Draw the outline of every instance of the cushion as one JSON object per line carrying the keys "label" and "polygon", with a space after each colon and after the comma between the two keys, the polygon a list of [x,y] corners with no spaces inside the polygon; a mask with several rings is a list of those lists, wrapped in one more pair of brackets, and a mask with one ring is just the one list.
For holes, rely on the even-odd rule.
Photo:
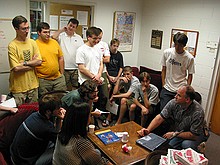
{"label": "cushion", "polygon": [[1,120],[0,121],[0,149],[4,157],[8,160],[9,156],[9,148],[13,140],[15,135],[18,128],[21,124],[29,115],[37,110],[38,110],[38,103],[32,103],[28,104],[24,104],[18,107],[18,112],[14,114],[11,114],[5,117]]}
{"label": "cushion", "polygon": [[7,164],[1,152],[0,153],[0,164],[3,165],[7,165]]}
{"label": "cushion", "polygon": [[160,74],[161,76],[161,71],[158,71],[148,68],[144,66],[140,66],[140,73],[145,72],[149,73],[150,75],[150,73],[155,74]]}
{"label": "cushion", "polygon": [[138,79],[139,75],[139,69],[136,67],[131,67],[133,72],[133,75],[137,77]]}
{"label": "cushion", "polygon": [[151,77],[151,82],[150,83],[154,85],[158,88],[159,92],[162,90],[162,78],[160,74],[157,74],[149,73]]}

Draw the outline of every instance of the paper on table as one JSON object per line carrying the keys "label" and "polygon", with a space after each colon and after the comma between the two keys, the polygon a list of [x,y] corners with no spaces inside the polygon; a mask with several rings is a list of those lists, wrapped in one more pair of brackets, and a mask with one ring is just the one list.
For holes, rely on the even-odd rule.
{"label": "paper on table", "polygon": [[102,111],[96,108],[95,111],[95,112],[99,111],[97,112],[104,113],[111,113],[109,112]]}
{"label": "paper on table", "polygon": [[117,115],[118,109],[118,105],[114,102],[113,102],[110,104],[109,100],[106,105],[106,109],[110,112],[116,115]]}
{"label": "paper on table", "polygon": [[16,107],[16,103],[14,98],[10,98],[12,99],[9,99],[0,104],[1,105],[6,107],[10,107],[11,108]]}

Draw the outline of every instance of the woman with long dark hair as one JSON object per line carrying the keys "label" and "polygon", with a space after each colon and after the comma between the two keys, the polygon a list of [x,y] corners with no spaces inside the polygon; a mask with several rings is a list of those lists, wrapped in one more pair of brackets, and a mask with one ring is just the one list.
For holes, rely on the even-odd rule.
{"label": "woman with long dark hair", "polygon": [[57,140],[53,157],[53,164],[56,165],[64,164],[67,165],[79,165],[88,164],[95,165],[93,164],[100,165],[111,164],[107,159],[103,158],[100,154],[94,147],[87,137],[87,126],[89,122],[90,118],[89,119],[90,113],[90,108],[88,103],[73,103],[69,108],[64,118],[63,124]]}

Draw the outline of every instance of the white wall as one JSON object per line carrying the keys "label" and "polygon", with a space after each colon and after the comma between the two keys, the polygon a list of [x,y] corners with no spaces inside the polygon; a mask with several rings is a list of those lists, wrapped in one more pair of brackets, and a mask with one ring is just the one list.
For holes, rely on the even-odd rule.
{"label": "white wall", "polygon": [[[108,43],[109,43],[112,38],[113,26],[113,19],[115,11],[120,11],[135,12],[136,16],[134,36],[134,40],[132,52],[122,52],[124,57],[124,61],[126,65],[136,66],[137,65],[139,45],[140,32],[141,28],[142,12],[143,0],[135,0],[137,1],[131,0],[88,0],[80,1],[70,0],[44,0],[48,2],[55,2],[71,4],[87,5],[94,6],[94,26],[98,26],[102,29],[104,33],[103,40]],[[0,0],[0,17],[5,18],[13,18],[17,15],[23,15],[29,18],[29,12],[28,0]],[[0,94],[2,91],[7,94],[8,88],[8,75],[4,76],[0,75]],[[48,21],[50,20],[45,20]]]}
{"label": "white wall", "polygon": [[[127,65],[145,65],[153,69],[162,70],[159,62],[161,58],[163,50],[169,47],[171,31],[172,28],[178,28],[182,29],[195,30],[199,31],[199,39],[196,58],[195,57],[196,65],[196,73],[194,76],[192,85],[195,89],[202,94],[203,100],[203,107],[205,107],[207,103],[207,99],[209,92],[217,51],[215,49],[212,53],[206,46],[206,41],[213,41],[217,42],[220,35],[219,26],[220,28],[220,1],[216,0],[193,0],[195,1],[187,0],[183,1],[179,0],[171,0],[164,2],[164,0],[145,1],[143,0],[86,0],[82,1],[66,0],[61,1],[57,0],[52,1],[56,2],[91,5],[94,6],[94,25],[102,28],[104,32],[103,40],[109,43],[112,37],[113,25],[113,19],[114,11],[127,11],[136,13],[136,21],[134,35],[134,43],[132,52],[123,52],[125,63]],[[0,18],[12,18],[17,15],[21,14],[29,18],[29,0],[0,0]],[[151,33],[153,29],[163,30],[163,34],[162,49],[160,50],[151,48],[150,45]],[[0,75],[0,92],[8,90],[8,75]],[[53,0],[48,0],[48,2]]]}
{"label": "white wall", "polygon": [[[164,0],[155,0],[153,1],[145,1],[144,6],[142,18],[141,33],[139,48],[138,65],[145,65],[149,67],[154,69],[161,70],[160,60],[164,49],[169,48],[170,41],[171,35],[171,29],[174,28],[182,29],[193,30],[199,31],[199,37],[198,41],[197,54],[195,58],[196,66],[196,72],[193,79],[192,85],[197,91],[201,93],[203,99],[202,102],[203,107],[205,108],[207,103],[207,99],[209,92],[217,51],[216,48],[213,52],[208,48],[206,46],[206,41],[213,41],[218,42],[220,34],[220,29],[219,31],[220,23],[220,1],[216,0],[211,0],[207,1],[203,0],[193,0],[195,1],[187,0],[170,0],[165,2]],[[151,34],[152,30],[158,30],[163,30],[162,50],[155,49],[150,47],[151,41]]]}
{"label": "white wall", "polygon": [[[22,15],[27,16],[27,3],[25,3],[29,1],[23,0],[18,0],[20,1],[14,0],[0,0],[0,18],[11,19],[15,17],[17,15]],[[5,74],[0,74],[0,94],[5,93],[3,94],[8,94],[9,90],[9,74],[7,73]]]}
{"label": "white wall", "polygon": [[66,0],[51,0],[51,2],[57,2],[61,3],[62,2],[63,4],[68,3],[84,5],[94,6],[94,26],[101,27],[104,33],[103,37],[103,41],[109,43],[112,38],[113,26],[114,12],[116,11],[120,11],[135,12],[136,14],[135,28],[134,35],[133,47],[132,52],[121,52],[124,56],[124,60],[126,65],[136,66],[137,65],[139,46],[139,42],[141,26],[142,15],[143,1],[145,0],[135,0],[137,1],[131,0],[88,0],[78,1],[74,0],[70,1]]}

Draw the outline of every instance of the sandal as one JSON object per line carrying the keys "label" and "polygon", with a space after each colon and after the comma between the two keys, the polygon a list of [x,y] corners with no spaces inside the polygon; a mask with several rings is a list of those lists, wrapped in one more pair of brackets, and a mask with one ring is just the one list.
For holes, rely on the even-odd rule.
{"label": "sandal", "polygon": [[105,127],[109,126],[110,124],[108,120],[104,120],[102,123],[102,126]]}

